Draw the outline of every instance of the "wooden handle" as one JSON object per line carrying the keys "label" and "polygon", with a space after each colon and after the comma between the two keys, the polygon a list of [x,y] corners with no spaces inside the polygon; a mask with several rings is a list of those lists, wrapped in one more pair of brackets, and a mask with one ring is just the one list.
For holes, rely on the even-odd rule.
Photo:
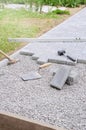
{"label": "wooden handle", "polygon": [[7,59],[11,61],[12,59],[5,53],[1,50],[0,49],[0,53],[4,55]]}
{"label": "wooden handle", "polygon": [[41,69],[49,66],[53,63],[46,63],[44,64],[39,66],[39,69]]}

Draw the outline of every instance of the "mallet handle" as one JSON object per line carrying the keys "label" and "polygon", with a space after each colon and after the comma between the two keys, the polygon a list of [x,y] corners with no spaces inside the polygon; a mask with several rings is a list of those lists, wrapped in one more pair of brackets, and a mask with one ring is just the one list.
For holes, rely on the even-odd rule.
{"label": "mallet handle", "polygon": [[0,51],[1,55],[2,53],[10,62],[12,60],[8,55],[1,50]]}
{"label": "mallet handle", "polygon": [[72,61],[75,62],[77,61],[71,57],[67,55],[66,57]]}

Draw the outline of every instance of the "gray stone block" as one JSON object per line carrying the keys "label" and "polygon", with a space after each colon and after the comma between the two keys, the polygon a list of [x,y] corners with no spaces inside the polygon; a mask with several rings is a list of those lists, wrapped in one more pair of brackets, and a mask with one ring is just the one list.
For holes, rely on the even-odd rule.
{"label": "gray stone block", "polygon": [[76,63],[68,60],[69,59],[65,59],[62,57],[61,56],[58,60],[58,56],[57,59],[52,59],[54,58],[47,60],[50,62],[60,64],[64,64],[74,66],[76,65]]}
{"label": "gray stone block", "polygon": [[38,73],[34,71],[32,71],[27,74],[22,75],[21,77],[23,81],[33,80],[38,79],[42,78],[40,77],[42,76]]}
{"label": "gray stone block", "polygon": [[21,50],[20,53],[22,55],[27,55],[31,56],[35,53],[33,53],[29,51],[24,49],[25,50]]}
{"label": "gray stone block", "polygon": [[43,64],[48,62],[48,59],[45,57],[41,57],[43,58],[39,58],[37,61],[38,64]]}
{"label": "gray stone block", "polygon": [[32,55],[32,59],[35,60],[36,60],[40,57],[36,55]]}
{"label": "gray stone block", "polygon": [[[78,75],[77,72],[73,71],[72,70],[69,74],[69,75],[65,83],[69,85],[74,85],[72,84],[77,83],[78,79]],[[59,68],[58,69],[53,71],[53,76],[57,73]]]}
{"label": "gray stone block", "polygon": [[65,83],[69,85],[74,85],[72,84],[77,83],[78,78],[78,74],[74,71],[71,71]]}
{"label": "gray stone block", "polygon": [[62,88],[66,81],[69,75],[71,68],[70,66],[61,66],[63,67],[59,68],[52,80],[50,84],[51,86],[57,88],[58,89],[62,89]]}

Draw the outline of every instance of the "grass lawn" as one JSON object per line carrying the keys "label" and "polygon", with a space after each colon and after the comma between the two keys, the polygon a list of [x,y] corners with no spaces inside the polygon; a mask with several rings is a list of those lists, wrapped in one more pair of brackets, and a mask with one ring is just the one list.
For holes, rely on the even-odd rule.
{"label": "grass lawn", "polygon": [[[33,13],[23,10],[25,9],[17,10],[8,9],[4,9],[0,11],[0,49],[9,54],[13,53],[16,50],[20,48],[26,44],[24,43],[9,43],[7,39],[11,37],[13,38],[18,37],[18,38],[21,37],[37,37],[41,35],[52,28],[60,23],[69,17],[70,15],[58,15],[50,13],[46,14],[43,14]],[[80,7],[71,11],[71,8],[70,11],[71,16],[72,14],[77,12],[77,11],[81,9]],[[4,58],[3,57],[0,53],[0,59]],[[75,10],[75,12],[73,11]]]}

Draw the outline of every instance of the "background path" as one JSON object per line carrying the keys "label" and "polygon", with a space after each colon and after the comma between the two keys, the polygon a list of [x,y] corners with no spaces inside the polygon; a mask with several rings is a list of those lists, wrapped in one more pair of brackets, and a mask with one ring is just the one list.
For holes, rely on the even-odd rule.
{"label": "background path", "polygon": [[[86,63],[86,42],[53,42],[37,43],[37,41],[34,45],[34,43],[28,44],[28,46],[27,46],[21,50],[21,54],[23,54],[32,55],[32,59],[36,59],[38,63],[44,63],[50,61],[50,62],[63,63],[71,63],[69,62],[71,61],[66,58],[57,55],[57,51],[60,50],[64,50],[68,53],[67,54],[76,59],[78,59],[78,63]],[[56,39],[81,39],[85,38],[86,34],[86,8],[83,9],[75,15],[71,17],[67,20],[62,23],[46,33],[39,38],[45,39],[49,38]]]}

